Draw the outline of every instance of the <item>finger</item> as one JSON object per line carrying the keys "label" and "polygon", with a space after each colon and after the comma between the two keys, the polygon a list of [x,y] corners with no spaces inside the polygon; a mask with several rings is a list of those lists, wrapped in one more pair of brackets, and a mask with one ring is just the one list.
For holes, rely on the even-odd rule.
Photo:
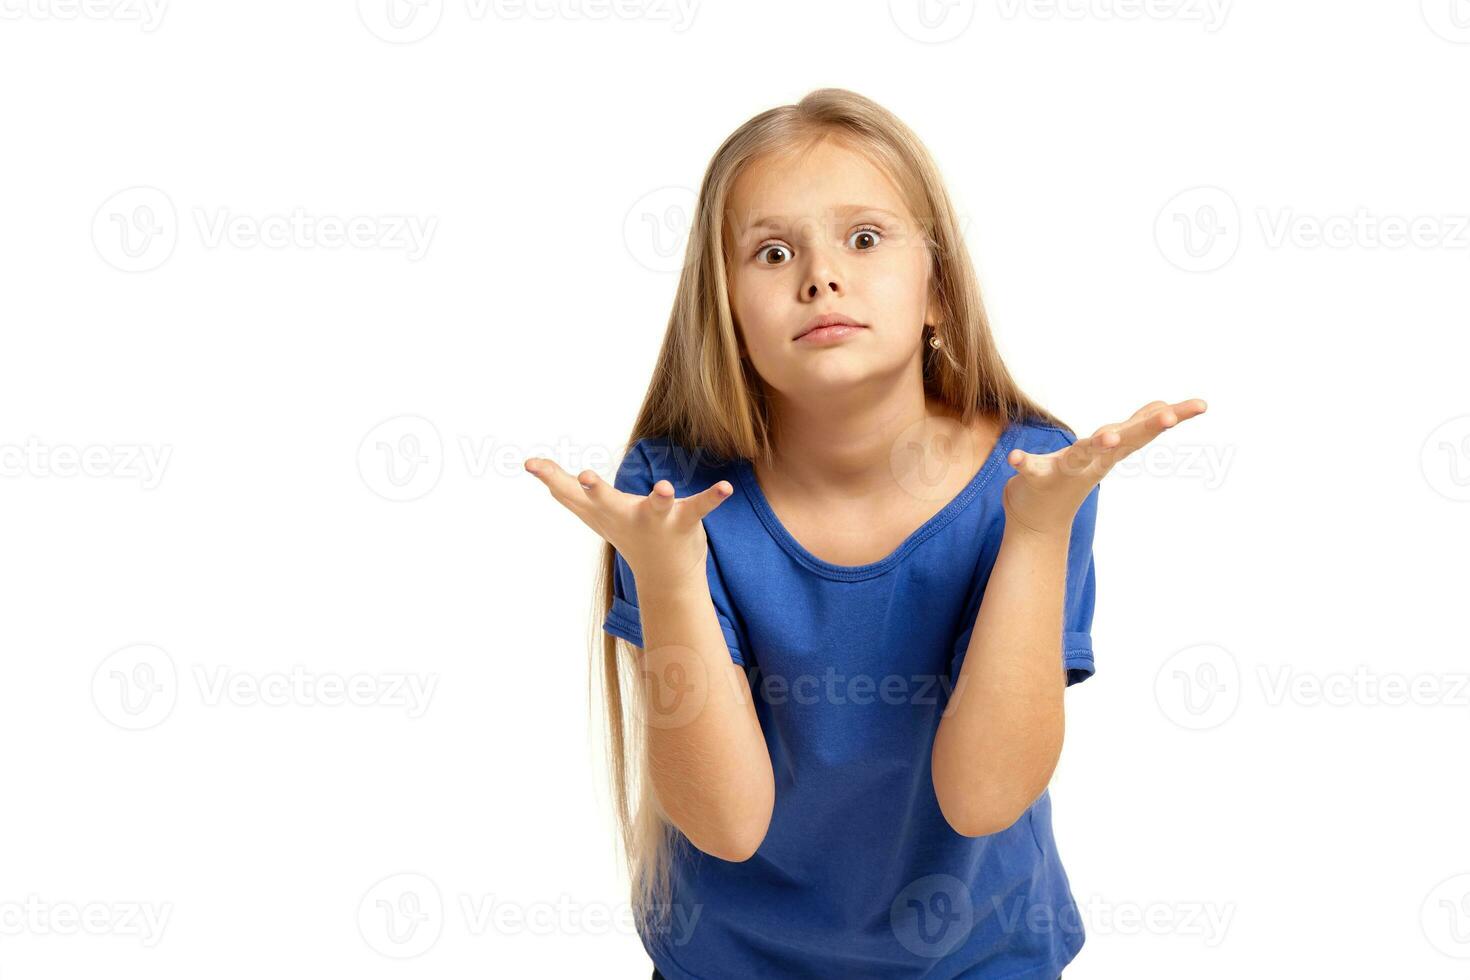
{"label": "finger", "polygon": [[1020,449],[1014,449],[1007,455],[1007,462],[1023,475],[1041,475],[1047,470],[1044,461],[1047,454],[1033,454]]}
{"label": "finger", "polygon": [[1204,399],[1194,398],[1174,404],[1172,408],[1177,418],[1180,422],[1204,413],[1207,409],[1207,404]]}
{"label": "finger", "polygon": [[530,458],[523,466],[544,483],[558,501],[577,512],[586,505],[586,495],[576,479],[562,469],[555,461],[543,458]]}
{"label": "finger", "polygon": [[577,474],[577,479],[587,498],[594,503],[601,505],[608,501],[614,494],[615,489],[605,482],[596,471],[591,469],[586,469]]}
{"label": "finger", "polygon": [[1143,406],[1130,416],[1128,421],[1132,421],[1141,417],[1148,415],[1159,408],[1167,406],[1168,403],[1162,400],[1155,400]]}
{"label": "finger", "polygon": [[694,519],[701,520],[732,495],[734,491],[732,484],[722,480],[712,485],[699,493],[684,499],[680,505],[689,512]]}
{"label": "finger", "polygon": [[1090,471],[1089,467],[1095,467],[1102,461],[1111,459],[1121,444],[1120,425],[1111,424],[1100,428],[1091,436],[1079,438],[1063,450],[1057,458],[1057,466],[1065,475],[1075,475]]}
{"label": "finger", "polygon": [[1093,471],[1105,472],[1119,460],[1151,441],[1163,431],[1205,411],[1208,405],[1201,399],[1190,399],[1173,405],[1158,399],[1141,407],[1125,423],[1113,423],[1099,427],[1091,437],[1077,440],[1063,452],[1060,463],[1066,473],[1079,473],[1091,467]]}
{"label": "finger", "polygon": [[660,479],[654,484],[646,498],[653,513],[662,516],[668,515],[674,506],[675,492],[672,483],[666,479]]}

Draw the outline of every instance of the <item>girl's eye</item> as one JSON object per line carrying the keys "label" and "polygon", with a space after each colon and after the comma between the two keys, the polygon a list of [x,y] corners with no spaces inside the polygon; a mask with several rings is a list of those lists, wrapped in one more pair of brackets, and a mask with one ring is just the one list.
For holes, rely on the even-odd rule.
{"label": "girl's eye", "polygon": [[[757,261],[761,264],[779,265],[789,261],[790,256],[788,247],[775,241],[761,244],[756,253]],[[854,230],[848,238],[849,244],[856,238],[865,244],[857,246],[859,251],[866,251],[876,247],[882,236],[881,230],[873,226],[863,226]],[[785,257],[776,261],[765,261],[766,256],[773,252],[785,253]]]}
{"label": "girl's eye", "polygon": [[763,264],[782,264],[789,259],[789,255],[786,259],[774,262],[769,262],[763,261],[762,257],[772,252],[787,252],[786,246],[778,244],[766,244],[761,246],[757,253],[757,261]]}
{"label": "girl's eye", "polygon": [[865,239],[870,240],[871,244],[858,250],[870,250],[877,245],[878,240],[881,240],[881,232],[876,227],[870,226],[864,226],[855,230],[849,240],[861,236]]}

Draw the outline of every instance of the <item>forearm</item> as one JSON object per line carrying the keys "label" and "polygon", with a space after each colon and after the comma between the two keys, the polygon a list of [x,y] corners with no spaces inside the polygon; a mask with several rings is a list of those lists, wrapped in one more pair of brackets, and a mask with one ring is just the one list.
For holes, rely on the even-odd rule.
{"label": "forearm", "polygon": [[725,636],[717,620],[707,581],[701,580],[685,584],[639,588],[640,614],[645,645],[638,655],[644,684],[650,773],[658,799],[668,817],[698,849],[726,860],[741,861],[751,856],[766,834],[775,800],[772,766],[744,670],[732,661]]}
{"label": "forearm", "polygon": [[1011,825],[1044,791],[1059,759],[1064,731],[1063,701],[1066,679],[1061,650],[1068,535],[1041,534],[1009,522],[979,609],[959,677],[937,732],[931,756],[934,787],[941,809],[952,828],[969,837],[997,832]]}

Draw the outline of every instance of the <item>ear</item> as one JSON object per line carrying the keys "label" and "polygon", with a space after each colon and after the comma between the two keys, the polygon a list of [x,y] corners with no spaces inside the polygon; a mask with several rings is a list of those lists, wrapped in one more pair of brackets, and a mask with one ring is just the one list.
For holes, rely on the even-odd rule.
{"label": "ear", "polygon": [[938,299],[931,288],[925,311],[923,323],[935,326],[936,332],[943,328],[943,311]]}

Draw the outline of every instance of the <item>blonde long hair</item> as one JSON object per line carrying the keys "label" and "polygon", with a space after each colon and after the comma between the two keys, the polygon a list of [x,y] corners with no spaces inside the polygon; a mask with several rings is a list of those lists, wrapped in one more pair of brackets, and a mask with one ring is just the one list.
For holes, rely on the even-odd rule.
{"label": "blonde long hair", "polygon": [[[1010,420],[1030,419],[1072,431],[1021,392],[999,356],[957,218],[935,163],[916,135],[892,113],[859,94],[838,87],[813,90],[797,103],[770,109],[746,121],[727,138],[714,155],[703,178],[674,303],[652,378],[626,446],[648,437],[669,437],[675,446],[692,447],[716,457],[772,460],[771,423],[760,380],[748,360],[742,359],[728,294],[724,215],[735,178],[756,158],[802,150],[827,137],[864,154],[895,182],[923,232],[931,257],[931,286],[942,311],[937,328],[943,346],[925,351],[925,392],[955,411],[964,425],[981,416]],[[604,545],[595,591],[591,676],[596,677],[600,651],[607,729],[606,749],[617,828],[630,877],[633,910],[650,929],[669,910],[670,866],[682,838],[661,810],[648,773],[641,681],[635,657],[619,654],[621,640],[599,628],[613,601],[614,548]]]}

